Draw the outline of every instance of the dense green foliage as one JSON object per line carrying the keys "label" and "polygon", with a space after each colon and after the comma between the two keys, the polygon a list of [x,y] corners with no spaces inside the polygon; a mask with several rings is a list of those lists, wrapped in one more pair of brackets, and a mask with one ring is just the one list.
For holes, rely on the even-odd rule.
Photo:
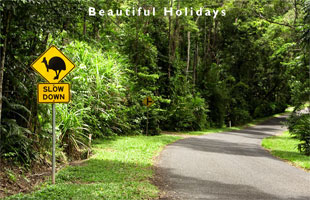
{"label": "dense green foliage", "polygon": [[[155,135],[162,130],[181,130],[190,131],[213,127],[245,124],[254,118],[267,116],[284,111],[288,104],[300,105],[308,100],[309,88],[309,73],[308,69],[309,53],[309,1],[252,0],[248,1],[221,0],[211,1],[198,0],[192,1],[169,0],[138,1],[70,0],[57,1],[47,0],[12,0],[0,2],[1,56],[4,71],[2,108],[0,154],[2,158],[29,164],[32,159],[42,163],[49,153],[51,137],[51,105],[38,105],[36,101],[36,83],[44,81],[29,66],[48,46],[55,44],[72,60],[76,63],[77,68],[63,80],[72,84],[72,102],[67,105],[57,105],[57,140],[60,148],[73,157],[81,157],[88,144],[88,134],[98,137],[145,134],[147,110],[142,101],[146,96],[150,96],[157,102],[149,108],[150,134]],[[89,5],[101,9],[151,8],[155,6],[158,11],[156,15],[147,17],[137,16],[88,16]],[[171,7],[183,9],[186,7],[226,10],[226,16],[179,16],[165,17],[162,12],[163,7]]]}
{"label": "dense green foliage", "polygon": [[305,1],[303,9],[305,11],[305,15],[303,17],[304,23],[301,29],[302,34],[300,43],[304,53],[300,54],[287,65],[296,71],[295,72],[289,71],[292,74],[290,82],[292,95],[292,104],[296,105],[295,109],[293,113],[290,117],[287,124],[291,135],[298,139],[300,141],[297,146],[299,151],[303,153],[308,156],[310,156],[310,108],[309,104],[304,108],[303,102],[310,101],[310,1]]}

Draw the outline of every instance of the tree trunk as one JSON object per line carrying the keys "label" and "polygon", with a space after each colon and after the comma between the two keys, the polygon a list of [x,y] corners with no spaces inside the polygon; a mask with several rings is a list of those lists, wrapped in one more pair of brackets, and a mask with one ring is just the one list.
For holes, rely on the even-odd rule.
{"label": "tree trunk", "polygon": [[[138,71],[139,57],[140,54],[139,53],[139,34],[140,26],[139,28],[140,19],[142,19],[144,18],[136,17],[136,25],[135,29],[136,29],[135,36],[134,49],[135,49],[134,58],[135,72],[137,75]],[[140,7],[141,3],[139,0],[138,3],[137,7]],[[143,23],[143,21],[140,22]]]}
{"label": "tree trunk", "polygon": [[83,28],[83,34],[85,37],[86,33],[86,12],[84,15]]}
{"label": "tree trunk", "polygon": [[187,56],[187,63],[186,74],[186,78],[187,76],[189,71],[190,63],[190,55],[191,41],[190,36],[191,38],[191,33],[192,32],[188,31],[187,36],[188,41]]}
{"label": "tree trunk", "polygon": [[200,38],[197,38],[196,45],[195,58],[195,62],[193,66],[193,73],[192,78],[193,76],[193,85],[197,84],[196,83],[196,69],[198,68],[199,60],[199,48],[198,39]]}
{"label": "tree trunk", "polygon": [[294,22],[294,26],[296,23],[296,21],[298,17],[298,11],[297,4],[297,0],[294,0],[294,9],[295,13]]}
{"label": "tree trunk", "polygon": [[139,57],[138,48],[138,43],[139,37],[138,30],[139,32],[138,27],[138,19],[136,22],[136,26],[135,41],[134,45],[135,47],[134,59],[135,67],[135,71],[136,75],[138,71],[138,55]]}
{"label": "tree trunk", "polygon": [[9,11],[8,14],[6,21],[5,30],[5,37],[2,49],[1,61],[0,72],[0,124],[1,126],[2,105],[3,85],[4,67],[5,63],[5,59],[7,47],[7,41],[9,28],[10,20],[11,15]]}
{"label": "tree trunk", "polygon": [[207,35],[206,22],[206,18],[205,16],[204,25],[204,30],[203,28],[204,32],[204,36],[203,51],[203,57],[204,67],[207,68]]}
{"label": "tree trunk", "polygon": [[213,42],[212,46],[214,50],[212,52],[214,57],[214,61],[215,60],[217,65],[218,65],[220,61],[219,60],[217,57],[217,28],[218,22],[216,19],[214,22],[214,29]]}
{"label": "tree trunk", "polygon": [[[175,53],[178,46],[179,38],[179,17],[176,17],[173,35],[172,39],[171,54],[172,61],[176,60],[175,59]],[[177,7],[178,11],[180,8],[180,0],[178,0]]]}
{"label": "tree trunk", "polygon": [[[198,51],[199,45],[198,46],[199,34],[200,30],[199,28],[199,24],[198,26],[198,30],[196,42],[195,51],[194,59],[193,70],[192,79],[193,77],[193,85],[195,85],[196,77],[196,71],[198,64],[198,57],[199,49]],[[198,16],[195,22],[197,24],[199,20],[200,16]]]}
{"label": "tree trunk", "polygon": [[[170,79],[171,75],[171,61],[172,63],[171,54],[171,30],[172,22],[170,14],[169,17],[169,23],[168,38],[168,46],[169,44],[168,49],[168,79]],[[173,5],[173,1],[175,0],[171,0],[170,7],[174,6]]]}

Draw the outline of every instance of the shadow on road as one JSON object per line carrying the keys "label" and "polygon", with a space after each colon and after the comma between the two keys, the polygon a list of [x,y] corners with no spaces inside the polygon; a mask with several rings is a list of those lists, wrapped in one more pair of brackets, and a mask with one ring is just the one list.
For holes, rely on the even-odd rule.
{"label": "shadow on road", "polygon": [[219,133],[216,135],[222,135],[221,139],[213,138],[212,139],[212,135],[194,137],[179,141],[172,145],[177,146],[184,148],[188,148],[199,151],[205,152],[209,152],[223,154],[228,154],[257,157],[268,157],[274,159],[276,159],[271,156],[257,144],[260,144],[260,140],[266,137],[272,136],[281,131],[285,129],[282,124],[286,120],[286,116],[282,117],[276,118],[271,119],[259,125],[242,130],[238,130],[229,132]]}
{"label": "shadow on road", "polygon": [[231,143],[216,139],[196,138],[190,138],[174,144],[175,146],[179,146],[183,148],[189,148],[198,151],[209,152],[223,154],[229,154],[247,156],[264,157],[269,155],[261,148],[254,144],[249,144]]}
{"label": "shadow on road", "polygon": [[[194,177],[184,176],[177,174],[175,174],[173,169],[165,168],[157,168],[156,171],[156,185],[163,191],[159,199],[164,200],[194,199],[215,199],[244,200],[284,200],[309,200],[309,196],[298,196],[294,198],[289,197],[285,198],[280,198],[274,195],[270,194],[251,186],[240,184],[229,184],[216,181],[206,180],[199,179]],[[173,183],[173,190],[170,186],[170,182],[166,182],[170,179]],[[204,188],[200,187],[204,184]],[[179,191],[177,192],[171,192],[173,191]],[[186,196],[186,198],[183,197]]]}

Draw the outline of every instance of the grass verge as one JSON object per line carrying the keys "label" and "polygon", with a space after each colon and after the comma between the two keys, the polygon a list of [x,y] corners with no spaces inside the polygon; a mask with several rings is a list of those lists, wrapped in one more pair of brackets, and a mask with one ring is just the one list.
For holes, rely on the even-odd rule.
{"label": "grass verge", "polygon": [[164,146],[181,138],[181,137],[165,135],[150,137],[143,136],[127,137],[117,137],[112,140],[96,140],[94,143],[94,155],[86,162],[78,166],[69,166],[57,173],[56,180],[56,184],[52,185],[48,182],[41,186],[39,190],[29,194],[19,194],[12,196],[6,199],[37,199],[52,200],[69,199],[73,200],[84,199],[147,199],[153,198],[157,196],[159,191],[155,186],[150,183],[150,179],[153,175],[153,171],[151,167],[153,163],[153,159],[160,151]]}
{"label": "grass verge", "polygon": [[297,145],[299,142],[298,140],[291,137],[288,131],[287,131],[282,134],[283,135],[277,136],[273,136],[265,138],[262,142],[262,146],[270,151],[272,155],[273,155],[284,160],[289,161],[292,165],[300,167],[307,170],[310,170],[310,157],[303,155],[298,152]]}

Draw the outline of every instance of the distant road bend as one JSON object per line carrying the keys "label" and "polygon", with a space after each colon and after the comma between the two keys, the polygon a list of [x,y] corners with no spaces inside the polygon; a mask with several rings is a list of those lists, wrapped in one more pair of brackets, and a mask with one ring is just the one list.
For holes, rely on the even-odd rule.
{"label": "distant road bend", "polygon": [[197,199],[218,199],[241,200],[261,199],[262,200],[274,200],[278,199],[289,200],[310,200],[310,174],[272,156],[260,146],[263,138],[277,134],[285,130],[281,122],[285,121],[285,116],[280,117],[271,119],[259,125],[238,131],[229,132],[192,137],[179,141],[169,146],[162,152],[158,162],[158,174],[161,178],[161,186],[165,193],[161,199],[182,199],[186,200]]}

